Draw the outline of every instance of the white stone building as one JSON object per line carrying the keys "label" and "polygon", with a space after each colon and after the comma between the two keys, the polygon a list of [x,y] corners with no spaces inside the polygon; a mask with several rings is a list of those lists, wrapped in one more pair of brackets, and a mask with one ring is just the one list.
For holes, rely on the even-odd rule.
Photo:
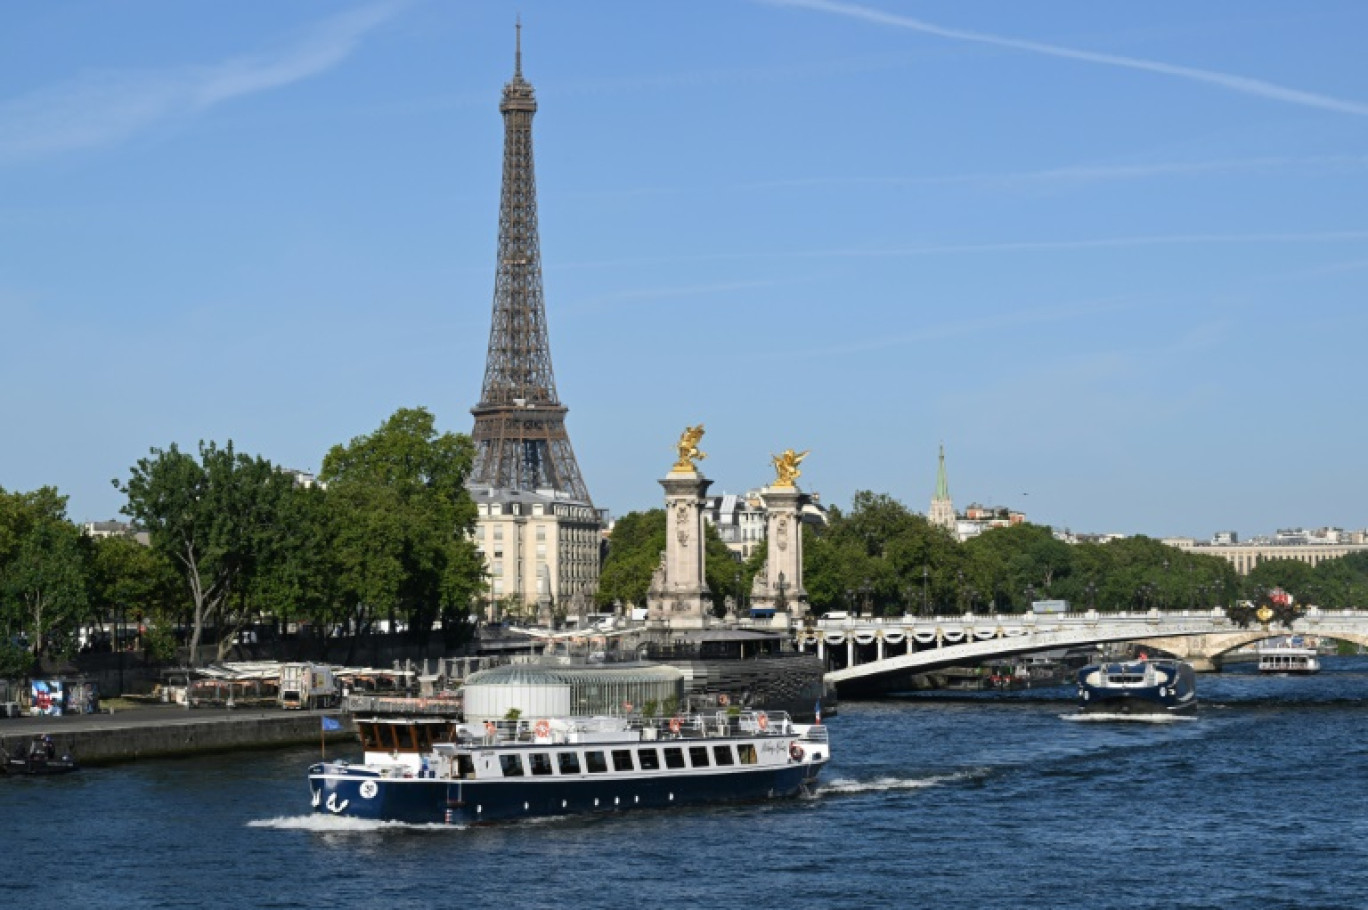
{"label": "white stone building", "polygon": [[[720,537],[739,560],[749,559],[757,549],[763,547],[766,539],[767,513],[759,490],[750,490],[743,494],[722,494],[704,497],[703,518],[716,528]],[[799,514],[801,523],[824,527],[827,523],[827,512],[820,502],[820,494],[807,494],[803,499]]]}
{"label": "white stone building", "polygon": [[586,604],[597,590],[600,569],[603,517],[591,504],[548,490],[534,492],[482,489],[470,490],[477,509],[475,542],[483,557],[490,584],[490,614],[493,619],[494,604],[513,596],[533,614],[550,610],[566,613],[577,593]]}

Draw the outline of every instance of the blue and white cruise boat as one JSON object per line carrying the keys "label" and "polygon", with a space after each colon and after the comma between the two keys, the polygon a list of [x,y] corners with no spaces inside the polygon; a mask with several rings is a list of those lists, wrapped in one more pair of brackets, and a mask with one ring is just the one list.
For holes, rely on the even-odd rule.
{"label": "blue and white cruise boat", "polygon": [[826,726],[795,724],[782,712],[745,711],[660,719],[633,717],[576,717],[465,724],[434,718],[373,718],[356,720],[366,756],[362,765],[339,761],[317,763],[308,770],[313,806],[318,813],[410,823],[465,824],[564,814],[791,797],[811,791],[830,756]]}
{"label": "blue and white cruise boat", "polygon": [[1178,659],[1143,659],[1125,662],[1105,662],[1086,666],[1077,673],[1079,708],[1090,713],[1169,715],[1188,712],[1196,708],[1196,675],[1191,665]]}

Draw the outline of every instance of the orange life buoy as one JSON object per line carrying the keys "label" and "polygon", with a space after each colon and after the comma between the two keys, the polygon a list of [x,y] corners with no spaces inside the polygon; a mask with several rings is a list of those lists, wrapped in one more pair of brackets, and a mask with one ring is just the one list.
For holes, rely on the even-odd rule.
{"label": "orange life buoy", "polygon": [[763,712],[759,712],[756,717],[757,723],[759,730],[763,732],[767,730],[769,725],[767,715]]}
{"label": "orange life buoy", "polygon": [[549,736],[550,732],[550,728],[549,721],[545,719],[539,719],[535,725],[535,735],[539,738],[545,738]]}
{"label": "orange life buoy", "polygon": [[795,761],[801,761],[804,757],[805,753],[801,746],[797,742],[793,742],[790,747],[789,753],[791,758]]}
{"label": "orange life buoy", "polygon": [[722,693],[717,696],[717,703],[721,706],[726,707],[729,703],[729,699],[728,694]]}
{"label": "orange life buoy", "polygon": [[669,728],[672,733],[679,733],[681,729],[682,725],[680,718],[674,717],[669,720]]}
{"label": "orange life buoy", "polygon": [[492,721],[486,721],[485,726],[486,734],[490,736],[494,736],[496,732],[496,724]]}

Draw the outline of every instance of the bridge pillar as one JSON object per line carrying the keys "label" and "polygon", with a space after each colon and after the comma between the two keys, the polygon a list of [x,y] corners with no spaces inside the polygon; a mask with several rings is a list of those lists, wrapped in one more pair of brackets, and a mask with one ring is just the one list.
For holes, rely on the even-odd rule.
{"label": "bridge pillar", "polygon": [[648,593],[648,617],[654,626],[678,629],[706,629],[712,619],[710,592],[706,582],[706,559],[703,511],[705,493],[712,482],[704,477],[690,464],[686,470],[677,464],[660,483],[665,490],[667,523],[666,548],[653,575]]}
{"label": "bridge pillar", "polygon": [[885,658],[884,647],[884,642],[882,634],[876,634],[876,659],[881,661]]}
{"label": "bridge pillar", "polygon": [[847,638],[847,666],[851,667],[855,666],[856,651],[853,634]]}

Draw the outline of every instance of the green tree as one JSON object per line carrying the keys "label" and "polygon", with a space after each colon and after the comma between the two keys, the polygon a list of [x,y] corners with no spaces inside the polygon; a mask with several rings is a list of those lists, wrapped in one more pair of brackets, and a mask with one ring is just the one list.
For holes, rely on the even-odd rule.
{"label": "green tree", "polygon": [[1025,523],[1003,528],[990,529],[966,542],[965,549],[971,558],[979,557],[982,568],[980,584],[984,584],[991,593],[991,601],[1000,612],[1010,609],[1029,609],[1028,599],[1050,599],[1061,592],[1059,582],[1068,578],[1072,572],[1075,548],[1055,538],[1050,527]]}
{"label": "green tree", "polygon": [[321,632],[346,619],[339,599],[335,546],[336,530],[330,519],[325,489],[318,485],[296,485],[282,495],[277,518],[279,538],[270,558],[251,577],[247,599],[256,612],[284,627],[292,621],[305,622]]}
{"label": "green tree", "polygon": [[467,617],[473,600],[484,587],[482,562],[472,538],[477,512],[464,483],[473,464],[474,446],[466,435],[436,432],[433,416],[424,408],[396,410],[375,432],[333,447],[325,457],[320,477],[326,488],[340,599],[354,620],[353,628],[365,628],[381,615],[403,616],[415,637],[429,632],[439,617],[449,638],[468,635]]}
{"label": "green tree", "polygon": [[875,614],[897,614],[908,608],[920,608],[924,580],[928,601],[945,606],[955,602],[970,585],[960,581],[968,562],[952,536],[888,495],[859,490],[848,513],[834,506],[829,510],[827,527],[805,538],[804,583],[815,612],[862,609],[867,599]]}
{"label": "green tree", "polygon": [[175,564],[191,599],[190,663],[197,664],[199,647],[207,626],[213,623],[219,636],[220,659],[232,641],[231,632],[245,622],[241,599],[234,602],[233,595],[246,588],[254,571],[270,560],[280,541],[280,502],[293,485],[293,479],[262,458],[234,452],[231,441],[222,449],[212,442],[199,444],[199,460],[179,450],[174,443],[166,449],[155,449],[132,468],[127,482],[113,481],[128,499],[123,511],[150,533],[152,545]]}
{"label": "green tree", "polygon": [[174,637],[170,633],[176,622],[179,602],[178,593],[179,580],[174,567],[164,554],[127,536],[116,535],[95,539],[91,542],[92,564],[90,597],[96,618],[102,625],[106,621],[144,624],[152,632],[144,638],[144,646],[160,659],[168,659],[174,656]]}
{"label": "green tree", "polygon": [[1339,558],[1322,561],[1316,566],[1311,587],[1305,591],[1293,591],[1299,599],[1327,608],[1354,608],[1368,604],[1368,552],[1355,552]]}
{"label": "green tree", "polygon": [[1316,587],[1317,571],[1307,563],[1291,559],[1276,559],[1263,561],[1254,566],[1244,580],[1244,588],[1246,595],[1252,597],[1263,590],[1279,587],[1290,593],[1300,602],[1306,595],[1305,592]]}
{"label": "green tree", "polygon": [[79,529],[65,518],[66,498],[49,486],[32,493],[6,493],[0,488],[0,602],[4,615],[4,626],[10,631],[5,639],[13,644],[17,633],[27,637],[34,660],[46,652],[64,656],[74,649],[76,628],[88,608],[87,583],[89,567],[86,545]]}
{"label": "green tree", "polygon": [[632,512],[619,517],[613,525],[595,599],[600,606],[619,604],[627,606],[644,606],[653,573],[660,563],[660,557],[666,546],[666,516],[663,509],[654,509],[644,512]]}

